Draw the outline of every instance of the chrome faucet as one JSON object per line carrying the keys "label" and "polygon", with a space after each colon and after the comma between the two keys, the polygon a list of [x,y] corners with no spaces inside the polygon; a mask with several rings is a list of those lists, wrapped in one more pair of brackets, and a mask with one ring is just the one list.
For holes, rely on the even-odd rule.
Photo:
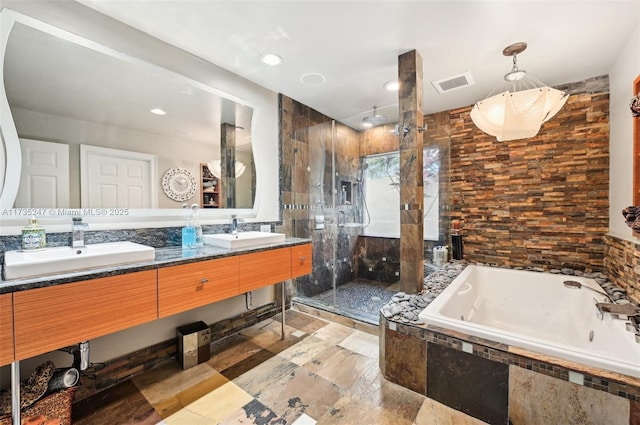
{"label": "chrome faucet", "polygon": [[609,313],[612,318],[621,319],[621,316],[626,316],[626,320],[625,329],[634,334],[636,343],[640,343],[640,307],[637,306],[631,303],[624,304],[608,303],[596,303],[596,307],[600,313],[600,314]]}
{"label": "chrome faucet", "polygon": [[629,317],[640,317],[640,308],[631,303],[624,304],[597,302],[596,307],[600,312],[604,313],[608,313],[615,317],[616,316],[621,315]]}
{"label": "chrome faucet", "polygon": [[238,223],[240,222],[244,222],[244,220],[240,218],[236,218],[238,217],[234,214],[232,215],[231,216],[231,234],[236,235],[237,235],[238,231]]}
{"label": "chrome faucet", "polygon": [[84,235],[84,231],[88,226],[88,224],[82,222],[82,217],[72,217],[72,247],[85,247]]}

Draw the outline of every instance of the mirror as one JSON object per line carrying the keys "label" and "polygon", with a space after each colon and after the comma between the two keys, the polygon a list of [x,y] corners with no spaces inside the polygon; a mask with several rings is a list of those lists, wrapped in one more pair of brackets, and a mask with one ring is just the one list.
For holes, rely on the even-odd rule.
{"label": "mirror", "polygon": [[[29,18],[13,24],[7,37],[3,66],[3,81],[15,132],[6,124],[7,112],[3,104],[2,140],[5,147],[0,157],[2,208],[96,208],[171,209],[180,208],[183,203],[197,203],[207,208],[252,209],[256,198],[256,168],[252,146],[252,123],[255,108],[248,103],[206,85],[45,24],[33,26]],[[239,160],[245,171],[236,177],[227,165],[213,190],[207,164],[216,160],[229,164]],[[214,202],[211,191],[228,191]],[[55,158],[68,155],[68,168]],[[55,163],[55,172],[41,168]],[[95,151],[102,155],[96,160]]]}

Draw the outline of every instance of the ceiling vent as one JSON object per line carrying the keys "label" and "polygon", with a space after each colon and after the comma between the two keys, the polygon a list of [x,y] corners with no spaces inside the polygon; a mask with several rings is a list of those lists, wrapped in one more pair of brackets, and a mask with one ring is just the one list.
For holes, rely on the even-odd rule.
{"label": "ceiling vent", "polygon": [[432,81],[432,84],[437,91],[442,94],[443,93],[458,89],[469,86],[474,85],[475,83],[472,76],[470,72],[465,72],[465,73],[443,79],[436,81]]}

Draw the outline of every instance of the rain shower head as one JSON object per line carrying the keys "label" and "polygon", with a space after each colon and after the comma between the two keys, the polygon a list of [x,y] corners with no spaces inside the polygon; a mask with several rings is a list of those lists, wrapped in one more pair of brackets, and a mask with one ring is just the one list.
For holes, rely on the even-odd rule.
{"label": "rain shower head", "polygon": [[362,166],[361,167],[358,171],[357,182],[360,183],[362,182],[363,178],[363,174],[365,170],[369,167],[369,164],[367,162],[363,162]]}
{"label": "rain shower head", "polygon": [[373,114],[370,116],[365,117],[362,121],[365,128],[369,128],[377,126],[383,124],[387,122],[387,118],[383,115],[377,114],[377,107],[373,105]]}

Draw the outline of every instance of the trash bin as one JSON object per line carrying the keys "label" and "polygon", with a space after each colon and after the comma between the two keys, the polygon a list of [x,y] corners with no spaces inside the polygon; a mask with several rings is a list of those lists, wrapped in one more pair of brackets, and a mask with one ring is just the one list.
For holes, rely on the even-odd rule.
{"label": "trash bin", "polygon": [[194,323],[182,326],[177,328],[178,346],[178,361],[183,369],[187,369],[209,360],[210,356],[210,331],[206,323],[200,321]]}

